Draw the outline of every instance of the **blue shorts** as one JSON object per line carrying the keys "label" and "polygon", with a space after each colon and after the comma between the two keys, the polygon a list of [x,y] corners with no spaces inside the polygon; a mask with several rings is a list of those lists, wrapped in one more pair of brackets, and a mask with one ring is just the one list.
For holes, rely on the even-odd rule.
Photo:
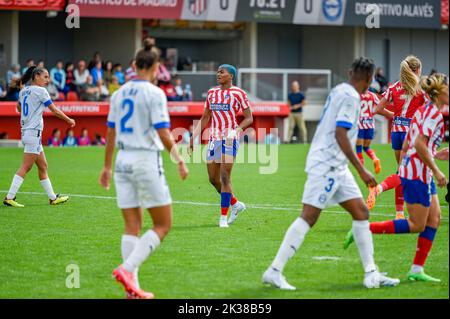
{"label": "blue shorts", "polygon": [[210,141],[208,145],[207,154],[207,161],[214,161],[220,163],[222,159],[222,154],[229,155],[235,157],[236,157],[238,149],[239,149],[239,143],[240,142],[235,139],[232,146],[227,146],[225,140],[222,140]]}
{"label": "blue shorts", "polygon": [[403,146],[403,143],[405,139],[407,133],[405,132],[391,132],[391,137],[392,149],[394,150],[401,151]]}
{"label": "blue shorts", "polygon": [[369,140],[373,140],[374,136],[374,129],[359,129],[358,134],[358,139]]}
{"label": "blue shorts", "polygon": [[431,196],[436,195],[437,191],[435,184],[433,179],[430,184],[426,184],[419,180],[410,180],[405,178],[401,178],[401,183],[403,187],[403,191],[404,197],[405,202],[409,204],[420,204],[426,207],[430,207],[431,203]]}

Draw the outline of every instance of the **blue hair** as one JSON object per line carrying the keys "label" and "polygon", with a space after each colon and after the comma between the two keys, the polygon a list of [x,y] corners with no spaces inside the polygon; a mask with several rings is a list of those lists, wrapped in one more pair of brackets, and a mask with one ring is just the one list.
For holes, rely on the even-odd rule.
{"label": "blue hair", "polygon": [[233,76],[233,80],[235,80],[237,75],[237,71],[235,67],[229,64],[221,64],[223,65],[219,66],[219,69],[226,69],[230,75],[231,74]]}

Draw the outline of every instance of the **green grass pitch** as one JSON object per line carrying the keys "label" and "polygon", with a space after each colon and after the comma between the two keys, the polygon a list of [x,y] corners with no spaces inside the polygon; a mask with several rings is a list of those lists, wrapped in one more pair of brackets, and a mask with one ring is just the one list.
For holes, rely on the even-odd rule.
{"label": "green grass pitch", "polygon": [[[351,218],[338,207],[332,207],[323,213],[316,227],[310,232],[298,254],[286,265],[285,274],[289,282],[299,289],[294,292],[284,292],[261,285],[261,275],[274,257],[288,227],[299,213],[302,191],[306,176],[304,169],[308,147],[300,145],[282,145],[279,149],[279,169],[275,175],[259,175],[259,164],[239,164],[235,166],[232,179],[236,196],[249,207],[229,229],[218,229],[220,197],[208,183],[205,164],[191,164],[189,179],[182,183],[178,178],[176,169],[164,154],[166,174],[174,201],[174,227],[161,246],[140,268],[140,283],[144,289],[154,292],[157,298],[435,298],[449,298],[449,208],[444,200],[445,190],[439,190],[443,219],[426,267],[428,273],[442,279],[442,283],[414,283],[406,281],[406,274],[410,267],[415,251],[417,235],[386,236],[374,236],[376,261],[381,270],[403,280],[398,287],[369,290],[362,287],[362,269],[355,245],[347,251],[342,250],[343,239],[351,226]],[[122,218],[114,198],[90,198],[89,196],[115,196],[114,188],[107,192],[100,188],[97,181],[103,160],[104,148],[53,149],[45,148],[50,176],[55,190],[60,193],[85,196],[72,196],[68,203],[60,206],[50,207],[38,180],[36,169],[29,173],[22,187],[17,199],[27,207],[21,209],[0,207],[0,298],[124,298],[123,288],[112,279],[111,272],[120,262],[120,242],[123,226]],[[21,161],[22,149],[0,149],[0,189],[4,195]],[[371,217],[374,222],[394,217],[393,192],[382,195]],[[378,177],[379,181],[395,171],[395,161],[388,145],[374,145],[375,150],[382,160],[383,170]],[[80,270],[80,288],[66,288],[66,266],[76,263]],[[448,177],[448,163],[439,164]],[[144,230],[152,225],[146,213]]]}

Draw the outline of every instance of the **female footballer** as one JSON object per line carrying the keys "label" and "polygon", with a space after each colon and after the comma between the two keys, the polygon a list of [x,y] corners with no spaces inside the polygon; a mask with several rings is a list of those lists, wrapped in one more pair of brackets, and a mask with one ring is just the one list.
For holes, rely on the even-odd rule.
{"label": "female footballer", "polygon": [[42,132],[44,127],[43,118],[43,113],[46,107],[57,117],[67,122],[71,128],[75,126],[75,121],[67,116],[54,105],[46,89],[49,83],[50,79],[49,73],[46,69],[33,66],[28,68],[24,75],[13,85],[21,89],[19,93],[19,100],[17,105],[17,109],[21,115],[21,132],[24,149],[23,161],[21,166],[14,176],[8,193],[2,203],[7,206],[18,207],[25,207],[16,201],[16,195],[20,188],[26,175],[32,168],[34,164],[36,164],[41,185],[45,190],[48,196],[50,205],[55,205],[63,203],[67,201],[69,197],[55,194],[47,172],[48,166],[42,144]]}
{"label": "female footballer", "polygon": [[[416,56],[408,56],[401,62],[400,73],[400,81],[395,83],[387,89],[376,109],[377,113],[385,116],[393,121],[391,132],[391,137],[392,147],[395,153],[396,162],[400,164],[400,155],[405,138],[410,126],[411,121],[419,107],[423,106],[427,99],[426,95],[420,87],[420,79],[422,67],[421,61]],[[369,195],[367,201],[368,208],[372,209],[375,205],[376,198],[380,193],[389,189],[395,188],[396,219],[405,219],[404,210],[404,203],[403,192],[400,179],[397,174],[393,174],[384,180],[381,184],[369,189]],[[393,112],[386,110],[387,106],[393,107]]]}
{"label": "female footballer", "polygon": [[375,173],[378,174],[381,172],[381,163],[375,153],[370,147],[372,141],[374,137],[375,127],[375,123],[374,118],[376,107],[379,102],[377,95],[372,92],[368,91],[361,95],[361,112],[359,117],[358,128],[358,138],[356,144],[356,149],[359,160],[364,165],[363,149],[373,162]]}
{"label": "female footballer", "polygon": [[[196,127],[190,141],[190,150],[193,151],[193,145],[195,140],[201,133],[211,119],[210,136],[207,152],[207,168],[210,182],[221,195],[221,216],[219,222],[219,227],[224,228],[235,221],[239,213],[245,210],[245,205],[237,200],[233,194],[231,180],[231,174],[234,162],[239,146],[239,136],[253,121],[252,113],[247,95],[243,90],[233,85],[233,82],[236,78],[237,71],[235,67],[228,64],[224,64],[219,67],[217,73],[217,81],[219,85],[209,90],[207,96],[203,114],[199,123]],[[238,126],[237,122],[237,115],[240,110],[243,111],[244,119]],[[227,218],[230,205],[231,205],[231,213],[228,221]]]}
{"label": "female footballer", "polygon": [[[100,183],[105,189],[109,189],[112,172],[112,162],[115,145],[119,148],[115,164],[114,180],[117,196],[117,203],[122,212],[125,223],[125,227],[121,245],[123,263],[113,271],[113,275],[124,287],[129,296],[140,299],[153,299],[154,295],[141,289],[138,282],[137,273],[140,266],[156,249],[168,233],[172,224],[172,200],[163,170],[161,152],[165,147],[170,153],[173,161],[177,163],[179,174],[182,180],[186,179],[188,170],[178,151],[170,131],[170,121],[165,94],[161,89],[152,84],[157,72],[159,53],[148,44],[136,54],[137,77],[129,81],[112,95],[107,123],[108,127],[105,155],[105,164],[100,176]],[[147,231],[139,238],[142,225],[141,207],[147,209],[153,221],[153,228]]]}
{"label": "female footballer", "polygon": [[[418,240],[416,252],[412,267],[408,275],[408,280],[415,281],[438,282],[441,281],[428,275],[424,272],[424,265],[432,246],[440,222],[441,212],[440,205],[433,176],[440,188],[445,187],[447,183],[445,175],[441,172],[433,159],[449,161],[449,148],[437,150],[444,138],[444,121],[441,111],[444,105],[448,105],[449,99],[448,77],[443,74],[435,74],[422,79],[421,85],[432,101],[419,109],[415,115],[403,147],[404,156],[399,169],[399,173],[409,214],[409,219],[394,220],[383,222],[375,222],[370,224],[371,232],[377,234],[391,234],[420,233]],[[344,249],[353,241],[353,235],[351,231],[345,241]]]}

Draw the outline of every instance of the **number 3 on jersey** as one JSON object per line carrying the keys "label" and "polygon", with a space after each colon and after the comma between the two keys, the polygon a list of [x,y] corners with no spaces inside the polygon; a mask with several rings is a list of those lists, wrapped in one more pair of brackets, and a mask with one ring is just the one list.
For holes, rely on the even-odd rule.
{"label": "number 3 on jersey", "polygon": [[131,127],[127,127],[126,125],[129,120],[133,114],[134,110],[134,101],[130,99],[124,99],[122,103],[121,109],[125,112],[125,115],[121,118],[120,123],[120,132],[123,133],[133,133],[133,128]]}

